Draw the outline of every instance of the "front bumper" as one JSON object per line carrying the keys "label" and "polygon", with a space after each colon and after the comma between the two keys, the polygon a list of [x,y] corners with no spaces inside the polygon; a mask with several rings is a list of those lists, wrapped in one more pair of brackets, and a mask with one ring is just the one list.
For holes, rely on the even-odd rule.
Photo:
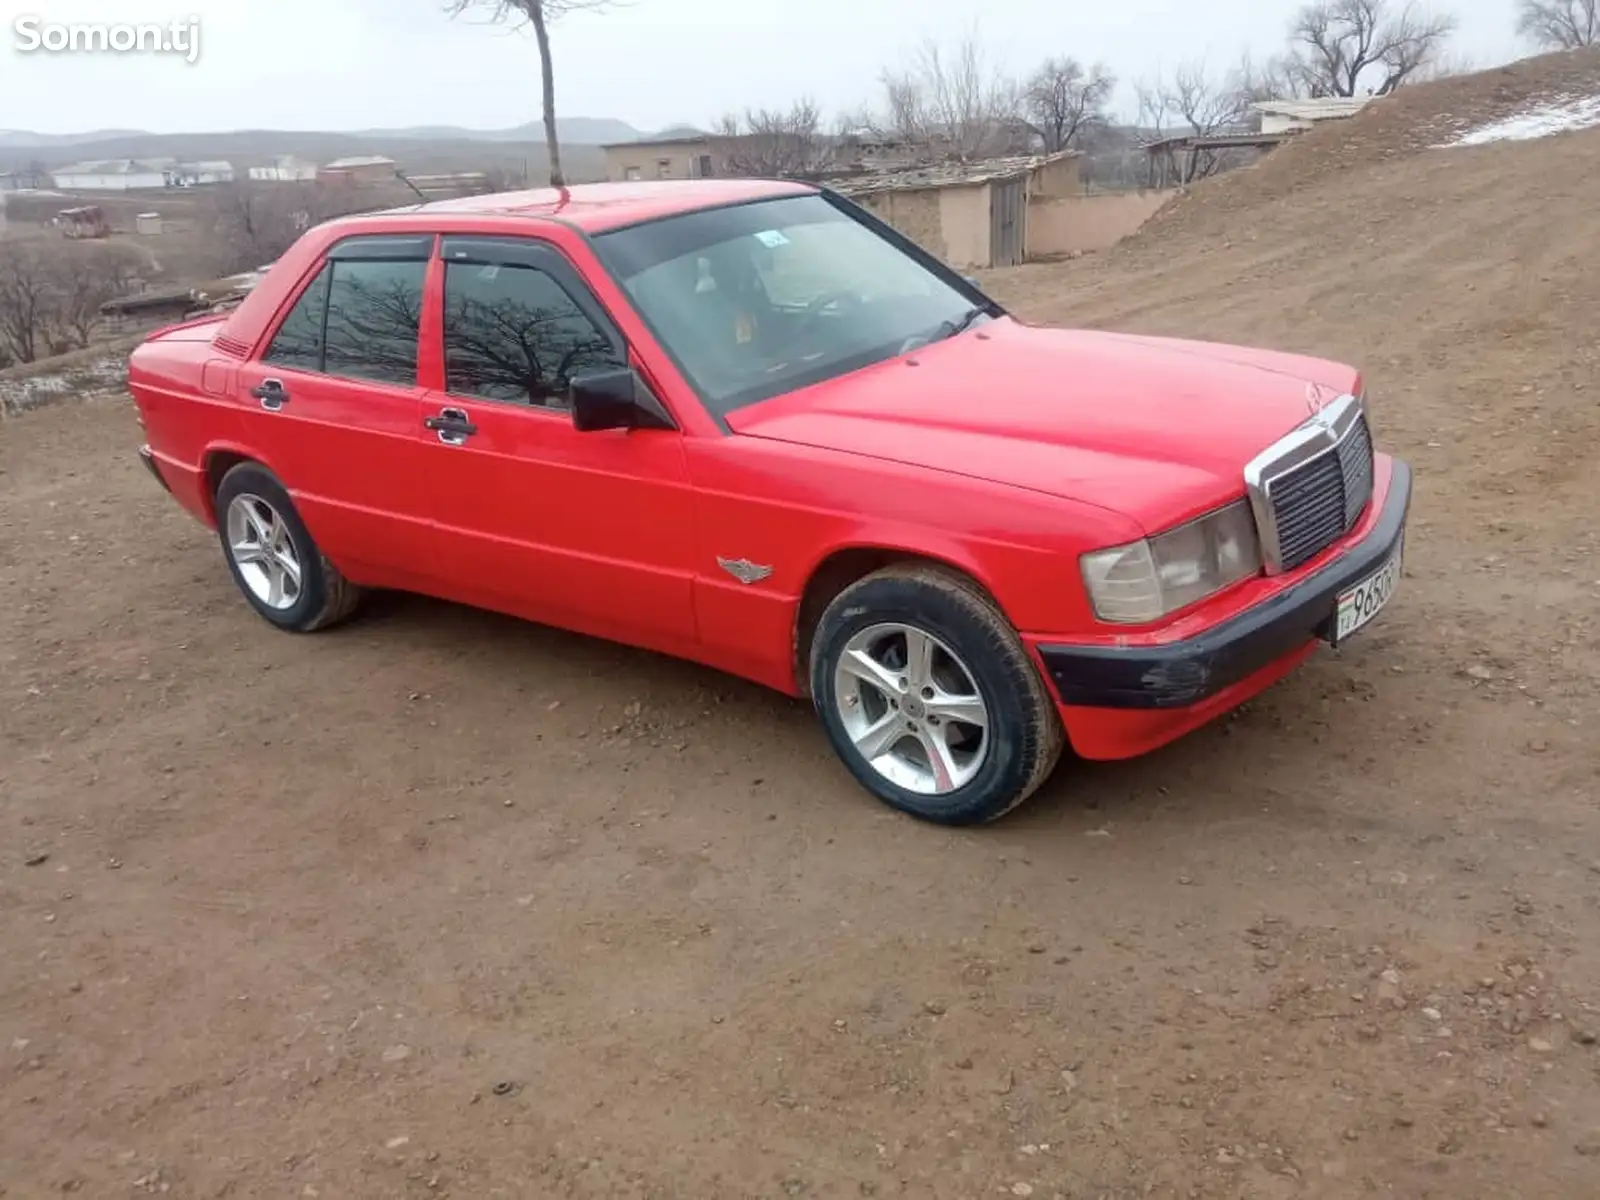
{"label": "front bumper", "polygon": [[1337,558],[1281,592],[1225,622],[1185,640],[1158,645],[1128,646],[1085,646],[1042,644],[1036,648],[1063,705],[1106,709],[1174,709],[1198,705],[1231,688],[1319,638],[1328,638],[1337,593],[1378,569],[1403,538],[1411,499],[1411,471],[1405,463],[1394,459],[1383,506],[1369,532]]}

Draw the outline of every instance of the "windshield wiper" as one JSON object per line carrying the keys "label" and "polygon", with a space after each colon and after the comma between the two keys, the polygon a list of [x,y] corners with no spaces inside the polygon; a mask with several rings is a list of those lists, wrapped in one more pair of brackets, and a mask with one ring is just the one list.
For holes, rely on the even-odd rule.
{"label": "windshield wiper", "polygon": [[969,309],[959,318],[945,320],[937,327],[930,341],[944,340],[956,336],[970,328],[979,318],[990,314],[987,306],[976,306]]}

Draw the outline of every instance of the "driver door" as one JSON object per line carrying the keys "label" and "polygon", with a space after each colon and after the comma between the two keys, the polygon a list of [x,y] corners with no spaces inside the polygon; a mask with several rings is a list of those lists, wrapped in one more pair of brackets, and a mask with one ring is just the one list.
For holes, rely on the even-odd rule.
{"label": "driver door", "polygon": [[426,467],[441,564],[458,599],[566,628],[669,650],[694,642],[692,506],[681,433],[675,430],[576,431],[567,408],[568,380],[578,371],[628,363],[624,340],[576,270],[553,245],[529,238],[450,236],[443,239],[442,322],[444,389],[424,395]]}

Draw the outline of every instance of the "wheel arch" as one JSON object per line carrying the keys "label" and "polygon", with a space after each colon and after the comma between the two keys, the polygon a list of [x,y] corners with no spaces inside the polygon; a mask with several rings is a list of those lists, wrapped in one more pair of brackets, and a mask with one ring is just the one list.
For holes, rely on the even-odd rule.
{"label": "wheel arch", "polygon": [[843,590],[874,572],[896,565],[914,565],[934,567],[961,577],[983,592],[1003,613],[1004,609],[982,571],[968,556],[949,548],[938,551],[911,549],[903,545],[863,542],[834,547],[815,563],[807,575],[796,606],[793,630],[793,670],[799,694],[805,698],[811,695],[809,661],[813,640],[823,612]]}
{"label": "wheel arch", "polygon": [[202,468],[205,485],[203,499],[211,524],[216,525],[215,497],[222,480],[229,470],[242,463],[254,463],[271,472],[273,468],[257,454],[246,448],[230,443],[218,443],[207,447],[202,456]]}

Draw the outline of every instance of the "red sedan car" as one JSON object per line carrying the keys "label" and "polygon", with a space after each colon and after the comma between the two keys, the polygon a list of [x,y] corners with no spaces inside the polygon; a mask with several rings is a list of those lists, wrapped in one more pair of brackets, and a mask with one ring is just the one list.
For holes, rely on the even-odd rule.
{"label": "red sedan car", "polygon": [[994,819],[1026,799],[1052,771],[1066,743],[1083,758],[1124,758],[1156,748],[1262,691],[1326,642],[1340,644],[1378,614],[1397,585],[1411,486],[1407,465],[1373,450],[1358,371],[1319,359],[1214,344],[1029,326],[873,215],[827,190],[796,182],[700,181],[601,185],[464,199],[336,220],[308,231],[234,312],[154,332],[131,356],[130,384],[148,439],[142,458],[182,506],[219,533],[225,561],[248,604],[278,628],[311,632],[351,615],[364,588],[409,589],[698,661],[812,701],[843,764],[879,800],[924,819],[955,824]]}

